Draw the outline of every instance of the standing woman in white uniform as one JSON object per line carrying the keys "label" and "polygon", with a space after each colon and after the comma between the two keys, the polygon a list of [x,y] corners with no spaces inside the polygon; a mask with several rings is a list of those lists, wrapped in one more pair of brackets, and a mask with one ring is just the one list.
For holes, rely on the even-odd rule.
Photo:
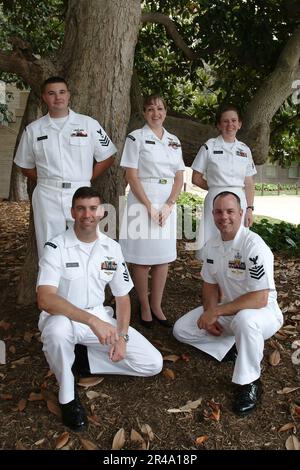
{"label": "standing woman in white uniform", "polygon": [[[120,235],[120,241],[126,262],[132,263],[132,273],[140,304],[140,320],[142,325],[150,328],[153,324],[153,318],[158,320],[160,324],[167,327],[171,326],[162,309],[161,303],[168,272],[168,263],[173,261],[177,258],[176,245],[176,200],[181,190],[183,183],[183,173],[185,166],[182,157],[181,145],[179,139],[164,129],[163,124],[166,117],[166,106],[164,100],[158,95],[152,95],[145,99],[143,108],[146,125],[142,128],[134,131],[127,137],[120,165],[126,168],[126,178],[130,187],[127,204],[127,211],[124,216]],[[150,300],[148,296],[148,275],[151,268],[151,289]]]}
{"label": "standing woman in white uniform", "polygon": [[239,110],[233,105],[222,106],[217,114],[216,119],[216,125],[221,134],[216,138],[209,139],[200,149],[192,165],[193,172],[192,179],[192,183],[199,187],[208,191],[204,203],[204,209],[200,223],[197,241],[197,249],[196,256],[201,259],[201,249],[209,238],[217,235],[217,230],[214,223],[212,213],[212,203],[214,198],[217,194],[226,190],[236,193],[240,198],[242,207],[244,214],[244,223],[245,227],[251,227],[253,223],[253,219],[254,183],[252,178],[256,171],[253,161],[251,152],[248,146],[236,139],[236,135],[242,124]]}

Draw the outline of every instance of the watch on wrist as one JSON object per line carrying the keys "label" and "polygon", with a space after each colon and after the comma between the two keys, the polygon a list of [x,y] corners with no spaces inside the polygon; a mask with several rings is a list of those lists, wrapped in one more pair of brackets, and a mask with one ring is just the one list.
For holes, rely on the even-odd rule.
{"label": "watch on wrist", "polygon": [[250,210],[254,211],[254,206],[247,206],[247,209],[252,209]]}
{"label": "watch on wrist", "polygon": [[127,342],[128,344],[129,339],[129,335],[125,333],[121,333],[123,332],[119,333],[118,332],[119,337],[123,338],[126,344]]}
{"label": "watch on wrist", "polygon": [[172,205],[176,204],[176,200],[172,199],[171,199],[167,201],[167,203]]}

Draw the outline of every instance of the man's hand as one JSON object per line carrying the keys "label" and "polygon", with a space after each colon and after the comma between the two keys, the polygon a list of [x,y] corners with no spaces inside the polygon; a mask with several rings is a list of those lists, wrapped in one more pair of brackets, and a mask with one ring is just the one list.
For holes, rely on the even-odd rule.
{"label": "man's hand", "polygon": [[199,329],[204,329],[208,331],[209,327],[213,332],[216,329],[211,326],[217,323],[218,316],[217,312],[215,308],[210,308],[206,310],[205,310],[197,322]]}
{"label": "man's hand", "polygon": [[110,359],[114,362],[118,362],[124,359],[126,355],[126,343],[122,337],[120,337],[118,341],[114,343],[110,349],[109,356]]}
{"label": "man's hand", "polygon": [[219,336],[221,335],[223,331],[223,327],[217,322],[216,322],[210,326],[206,328],[206,332],[207,331],[211,334],[215,336]]}
{"label": "man's hand", "polygon": [[90,327],[99,340],[99,342],[103,345],[114,345],[119,338],[116,327],[107,322],[103,321],[96,317],[94,317],[94,318],[90,323]]}

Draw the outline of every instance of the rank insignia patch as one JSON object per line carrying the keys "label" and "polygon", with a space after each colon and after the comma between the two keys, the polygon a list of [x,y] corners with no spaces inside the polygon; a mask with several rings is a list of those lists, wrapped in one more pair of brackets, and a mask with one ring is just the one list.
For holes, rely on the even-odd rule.
{"label": "rank insignia patch", "polygon": [[239,149],[236,151],[236,155],[239,156],[243,157],[247,157],[247,153]]}
{"label": "rank insignia patch", "polygon": [[99,133],[101,137],[99,140],[99,141],[102,147],[103,146],[108,146],[110,142],[109,137],[108,139],[107,135],[103,135],[102,131],[101,130],[100,128],[99,131],[96,132]]}
{"label": "rank insignia patch", "polygon": [[117,263],[114,261],[105,261],[101,263],[101,270],[114,271],[118,270],[117,269]]}
{"label": "rank insignia patch", "polygon": [[87,131],[86,131],[83,129],[75,129],[71,132],[71,136],[74,137],[87,137],[88,135]]}
{"label": "rank insignia patch", "polygon": [[126,264],[127,263],[122,263],[122,264],[124,268],[123,277],[124,281],[129,282],[129,275],[128,270]]}
{"label": "rank insignia patch", "polygon": [[249,258],[249,259],[253,264],[253,265],[249,270],[251,278],[256,279],[258,280],[262,278],[265,274],[264,266],[262,264],[260,265],[257,264],[258,258],[258,256],[257,256],[253,258]]}

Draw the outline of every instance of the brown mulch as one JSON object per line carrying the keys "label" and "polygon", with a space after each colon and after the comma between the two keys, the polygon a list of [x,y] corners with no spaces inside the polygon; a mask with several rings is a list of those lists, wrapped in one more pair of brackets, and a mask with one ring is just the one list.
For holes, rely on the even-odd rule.
{"label": "brown mulch", "polygon": [[[123,428],[125,433],[124,449],[136,449],[143,446],[151,450],[258,449],[285,449],[286,445],[297,445],[300,439],[300,388],[293,391],[289,388],[300,387],[300,365],[293,364],[291,358],[293,341],[300,340],[300,260],[276,255],[275,274],[280,303],[285,315],[285,324],[280,333],[266,343],[262,377],[264,392],[261,403],[254,413],[244,418],[235,416],[231,410],[235,389],[231,381],[232,363],[221,364],[193,348],[177,342],[171,332],[157,324],[151,331],[141,328],[136,317],[137,303],[134,294],[132,300],[133,309],[132,324],[155,344],[168,359],[164,363],[164,371],[157,376],[150,378],[107,376],[99,383],[88,388],[80,387],[79,393],[89,415],[90,423],[88,431],[83,434],[73,433],[63,426],[58,415],[57,398],[58,387],[54,376],[50,374],[43,352],[37,327],[38,311],[36,306],[24,307],[16,306],[18,279],[26,251],[26,234],[28,222],[28,204],[2,202],[0,222],[0,259],[1,301],[0,338],[5,341],[7,352],[7,365],[0,365],[0,408],[1,414],[0,449],[88,449],[93,447],[110,450],[117,430]],[[199,264],[194,261],[193,253],[184,251],[184,242],[179,242],[179,259],[171,267],[164,299],[164,307],[168,317],[174,321],[184,313],[200,304]],[[202,398],[187,411],[169,413],[168,409],[176,409]],[[138,432],[142,439],[139,444],[130,435],[133,429]]]}

